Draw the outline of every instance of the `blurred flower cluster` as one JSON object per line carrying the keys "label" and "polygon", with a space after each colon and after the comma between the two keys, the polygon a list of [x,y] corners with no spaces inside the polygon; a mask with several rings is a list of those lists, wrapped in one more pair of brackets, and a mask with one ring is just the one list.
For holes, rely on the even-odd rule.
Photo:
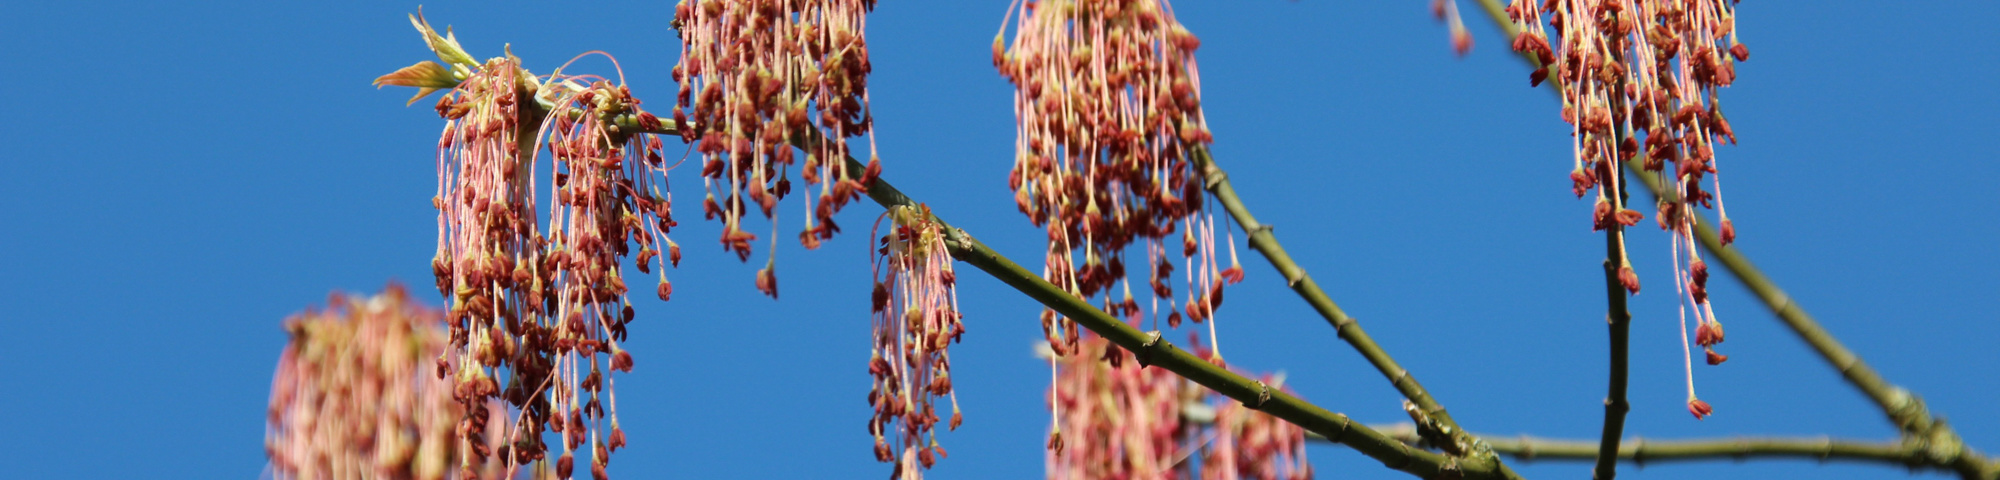
{"label": "blurred flower cluster", "polygon": [[934,427],[942,420],[936,412],[938,398],[948,398],[952,408],[948,428],[955,429],[963,422],[951,381],[949,345],[960,341],[965,330],[957,303],[952,258],[947,250],[945,226],[933,219],[927,207],[894,207],[884,215],[892,222],[890,233],[881,237],[874,254],[875,280],[871,301],[874,314],[869,371],[874,380],[868,398],[874,412],[869,424],[877,460],[896,463],[894,478],[916,478],[946,452],[937,442]]}
{"label": "blurred flower cluster", "polygon": [[[1718,92],[1735,80],[1735,62],[1747,60],[1750,51],[1737,40],[1732,2],[1717,0],[1514,0],[1505,11],[1523,31],[1513,42],[1513,49],[1535,57],[1544,66],[1530,74],[1533,85],[1553,78],[1560,83],[1563,102],[1562,118],[1573,126],[1575,167],[1571,175],[1574,194],[1596,191],[1593,224],[1599,230],[1635,225],[1644,215],[1625,204],[1622,166],[1626,158],[1638,158],[1645,174],[1657,175],[1676,197],[1657,205],[1658,224],[1672,233],[1676,268],[1675,283],[1685,312],[1692,310],[1698,324],[1696,342],[1705,348],[1709,365],[1728,359],[1711,348],[1724,338],[1706,294],[1707,269],[1697,250],[1693,231],[1695,206],[1712,207],[1720,212],[1722,243],[1734,242],[1735,230],[1722,207],[1714,147],[1737,140],[1719,105]],[[1640,284],[1621,248],[1618,276],[1629,291],[1637,294]],[[1699,419],[1712,409],[1694,396],[1690,359],[1688,407]]]}
{"label": "blurred flower cluster", "polygon": [[[1055,360],[1060,366],[1051,402],[1059,423],[1048,454],[1048,477],[1053,480],[1084,479],[1224,479],[1295,480],[1312,478],[1312,470],[1305,457],[1303,429],[1218,395],[1163,369],[1138,365],[1136,361],[1118,360],[1117,348],[1102,338],[1087,334],[1072,354]],[[1266,376],[1266,383],[1282,383]]]}
{"label": "blurred flower cluster", "polygon": [[[868,134],[873,148],[866,79],[871,69],[865,38],[865,13],[873,8],[874,0],[774,0],[758,1],[680,0],[673,22],[683,41],[680,62],[671,73],[680,86],[672,122],[684,139],[697,144],[707,196],[704,200],[704,216],[723,221],[722,246],[747,262],[756,235],[745,230],[743,220],[751,203],[773,222],[773,243],[776,235],[775,208],[793,190],[788,171],[795,167],[814,194],[805,195],[805,226],[798,238],[809,249],[840,231],[832,217],[844,206],[860,197],[881,169],[873,153],[863,172],[850,171],[848,137]],[[755,281],[761,292],[777,297],[775,260],[768,260]]]}
{"label": "blurred flower cluster", "polygon": [[446,352],[448,340],[440,312],[414,303],[400,286],[393,285],[374,297],[352,297],[335,293],[324,309],[311,309],[286,319],[283,326],[292,338],[281,354],[272,387],[266,438],[267,452],[275,478],[320,479],[369,478],[431,479],[454,478],[500,478],[506,470],[497,460],[461,465],[469,450],[489,451],[503,441],[496,433],[465,440],[456,429],[462,417],[505,425],[506,408],[490,402],[467,407],[451,397],[452,383],[436,377],[428,361]]}

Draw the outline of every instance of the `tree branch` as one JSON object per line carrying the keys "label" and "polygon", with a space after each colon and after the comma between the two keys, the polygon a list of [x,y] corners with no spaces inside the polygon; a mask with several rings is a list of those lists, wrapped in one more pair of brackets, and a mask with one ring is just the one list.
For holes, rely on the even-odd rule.
{"label": "tree branch", "polygon": [[[1944,421],[1933,418],[1918,396],[1888,382],[1828,332],[1736,249],[1723,244],[1715,231],[1700,212],[1689,211],[1698,242],[1736,278],[1755,294],[1783,323],[1810,346],[1851,384],[1868,396],[1901,431],[1905,438],[1925,443],[1925,450],[1969,479],[2000,479],[2000,460],[1987,460],[1978,452],[1964,445],[1962,440]],[[1507,16],[1499,0],[1477,0],[1509,41],[1521,32]],[[1634,173],[1656,199],[1671,202],[1677,197],[1653,176]],[[1629,172],[1643,172],[1642,158],[1634,157],[1625,162]],[[1532,68],[1543,67],[1532,54],[1516,52]],[[1551,89],[1560,91],[1561,79],[1553,74],[1547,82]]]}
{"label": "tree branch", "polygon": [[[1518,478],[1495,458],[1451,458],[1417,448],[1355,422],[1345,415],[1334,413],[1258,381],[1243,377],[1199,358],[1162,339],[1159,332],[1142,332],[1059,288],[984,245],[967,232],[951,225],[933,213],[933,220],[945,226],[946,244],[953,257],[976,267],[1048,307],[1068,317],[1133,354],[1142,365],[1157,366],[1260,411],[1299,426],[1321,439],[1349,446],[1389,467],[1424,478],[1452,476],[1476,480]],[[867,186],[866,194],[884,208],[915,207],[918,203],[879,177]],[[808,130],[793,137],[793,143],[807,149],[821,140],[817,132]],[[850,156],[845,159],[850,179],[861,180],[866,166]],[[667,135],[678,135],[671,124],[652,131],[641,130],[634,121],[628,127],[631,131]]]}
{"label": "tree branch", "polygon": [[[1476,445],[1464,430],[1409,372],[1401,366],[1365,332],[1355,319],[1347,315],[1288,254],[1273,233],[1274,227],[1258,222],[1234,190],[1226,171],[1221,168],[1205,147],[1198,146],[1192,149],[1192,156],[1204,178],[1204,188],[1220,202],[1247,234],[1249,247],[1261,254],[1280,274],[1288,285],[1334,328],[1338,337],[1345,341],[1368,361],[1406,398],[1437,426],[1439,432],[1451,437],[1457,445],[1450,451],[1460,455],[1469,451]],[[1506,471],[1505,476],[1514,477],[1511,471]]]}
{"label": "tree branch", "polygon": [[1618,272],[1622,265],[1622,225],[1613,224],[1606,232],[1607,257],[1604,262],[1605,280],[1608,301],[1607,312],[1610,364],[1607,396],[1604,401],[1605,409],[1601,435],[1592,478],[1599,480],[1612,480],[1616,474],[1616,453],[1620,451],[1620,440],[1629,406],[1627,399],[1629,330],[1631,318],[1627,305],[1628,301],[1627,292],[1619,278]]}
{"label": "tree branch", "polygon": [[[1616,455],[1617,460],[1643,466],[1646,462],[1674,462],[1798,458],[1898,465],[1913,469],[1957,473],[1968,478],[1991,478],[1975,469],[1969,472],[1958,464],[1938,461],[1921,442],[1907,441],[1874,442],[1824,437],[1746,437],[1658,441],[1634,437],[1625,440]],[[1523,435],[1511,438],[1480,436],[1495,452],[1522,460],[1593,461],[1599,458],[1599,442],[1576,439],[1553,439]],[[1431,448],[1409,423],[1388,425],[1374,425],[1375,429],[1413,446]]]}

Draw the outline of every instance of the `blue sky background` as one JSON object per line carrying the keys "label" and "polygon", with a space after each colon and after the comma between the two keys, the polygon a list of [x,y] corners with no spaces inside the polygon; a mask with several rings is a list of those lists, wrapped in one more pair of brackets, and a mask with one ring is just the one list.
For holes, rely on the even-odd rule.
{"label": "blue sky background", "polygon": [[[253,478],[263,469],[263,414],[284,316],[323,301],[330,290],[373,292],[394,278],[435,303],[428,266],[435,242],[433,151],[440,122],[428,107],[403,108],[408,89],[370,89],[371,78],[430,56],[404,19],[415,2],[17,2],[0,9],[0,91],[8,92],[0,181],[0,358],[0,460],[10,478]],[[1181,20],[1204,39],[1200,59],[1216,153],[1250,206],[1322,285],[1473,431],[1595,438],[1601,416],[1605,363],[1601,236],[1589,231],[1589,204],[1569,194],[1569,130],[1482,16],[1468,16],[1479,47],[1458,60],[1423,2],[1178,1]],[[1994,1],[1942,1],[1902,10],[1871,2],[1752,2],[1741,7],[1739,29],[1754,55],[1724,97],[1742,144],[1719,152],[1742,249],[1886,378],[1917,391],[1976,447],[2000,454],[2000,294],[1995,136],[2000,136],[2000,38]],[[781,302],[752,289],[754,269],[715,249],[717,226],[684,209],[676,238],[688,247],[671,304],[642,298],[631,336],[639,370],[618,382],[631,445],[610,466],[616,478],[882,478],[866,433],[868,263],[862,229],[880,211],[862,204],[842,216],[850,231],[816,252],[780,241]],[[885,1],[870,19],[874,109],[887,179],[1014,259],[1036,265],[1042,234],[1016,212],[1004,182],[1013,152],[1010,88],[991,68],[988,50],[1006,1]],[[1634,300],[1630,433],[1656,438],[1820,434],[1882,440],[1894,434],[1881,415],[1730,279],[1716,282],[1714,301],[1729,330],[1727,366],[1697,368],[1699,388],[1717,414],[1699,423],[1685,413],[1665,236],[1643,228],[1629,242],[1646,290]],[[1038,305],[985,276],[964,274],[960,292],[970,331],[953,356],[967,424],[942,438],[950,453],[933,478],[1033,478],[1041,475],[1047,368],[1030,358]],[[668,1],[634,3],[433,2],[425,11],[479,57],[498,55],[504,42],[540,73],[593,48],[617,54],[636,94],[664,110],[675,88],[667,74],[678,52]],[[1248,281],[1231,292],[1219,326],[1232,365],[1285,372],[1303,397],[1366,422],[1404,421],[1395,392],[1246,249]],[[1626,478],[1903,477],[1902,468],[1803,461],[1722,462],[1623,468]],[[1408,478],[1342,447],[1316,445],[1310,454],[1323,478]],[[1544,462],[1518,466],[1530,478],[1582,478],[1586,465]],[[692,193],[700,184],[684,174],[673,185]]]}

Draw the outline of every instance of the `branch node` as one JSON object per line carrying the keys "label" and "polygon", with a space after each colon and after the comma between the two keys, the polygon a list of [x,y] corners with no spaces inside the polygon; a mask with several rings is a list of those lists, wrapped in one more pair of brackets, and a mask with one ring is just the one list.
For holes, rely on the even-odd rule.
{"label": "branch node", "polygon": [[1261,381],[1253,381],[1257,388],[1258,392],[1255,404],[1245,406],[1255,410],[1262,410],[1264,404],[1268,402],[1272,396],[1268,385]]}
{"label": "branch node", "polygon": [[1204,189],[1213,193],[1217,187],[1226,181],[1228,176],[1227,172],[1219,168],[1210,165],[1206,170]]}
{"label": "branch node", "polygon": [[1155,346],[1158,345],[1162,337],[1161,332],[1155,330],[1147,333],[1147,341],[1141,345],[1140,351],[1134,352],[1139,364],[1143,367],[1147,367],[1151,366],[1151,356]]}
{"label": "branch node", "polygon": [[1634,449],[1633,460],[1636,467],[1644,468],[1647,449],[1645,447],[1645,437],[1636,437],[1631,440]]}

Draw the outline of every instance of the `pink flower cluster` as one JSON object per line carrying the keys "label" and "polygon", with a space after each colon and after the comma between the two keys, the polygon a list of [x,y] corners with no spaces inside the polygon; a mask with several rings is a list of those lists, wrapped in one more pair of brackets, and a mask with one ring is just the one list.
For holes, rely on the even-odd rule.
{"label": "pink flower cluster", "polygon": [[[1210,321],[1222,300],[1222,285],[1242,280],[1231,245],[1231,267],[1221,268],[1216,259],[1215,216],[1203,212],[1203,175],[1195,161],[1196,151],[1213,140],[1200,110],[1199,77],[1194,53],[1201,42],[1177,21],[1164,0],[1047,0],[1027,2],[1009,13],[1018,30],[1011,44],[1006,44],[1004,24],[993,45],[993,60],[1002,75],[1016,86],[1017,158],[1009,178],[1019,209],[1037,225],[1046,227],[1049,243],[1043,276],[1081,298],[1103,295],[1104,309],[1137,323],[1142,311],[1131,292],[1124,249],[1137,241],[1146,244],[1147,256],[1140,268],[1150,276],[1151,306],[1148,316],[1177,328],[1184,312],[1194,322]],[[1041,316],[1045,333],[1057,356],[1076,350],[1080,332],[1072,321],[1046,309]],[[1182,283],[1173,281],[1175,251],[1185,272]],[[1185,284],[1186,299],[1174,299],[1174,283]],[[1179,249],[1170,249],[1166,240],[1179,232]],[[1111,293],[1122,283],[1122,297]]]}
{"label": "pink flower cluster", "polygon": [[1304,453],[1304,431],[1295,425],[1251,409],[1199,387],[1162,368],[1140,366],[1135,362],[1102,360],[1120,357],[1115,346],[1093,335],[1081,340],[1074,354],[1058,359],[1057,387],[1050,393],[1057,418],[1048,455],[1048,477],[1053,480],[1092,479],[1309,479],[1313,475]]}
{"label": "pink flower cluster", "polygon": [[[704,216],[724,222],[721,244],[747,262],[757,235],[746,231],[743,222],[751,203],[775,223],[776,204],[791,193],[790,169],[796,167],[809,188],[818,186],[817,195],[805,195],[806,225],[798,238],[809,249],[840,231],[833,218],[840,209],[863,194],[881,168],[873,153],[863,173],[850,171],[848,137],[871,134],[872,119],[867,106],[867,76],[871,69],[865,39],[865,13],[873,7],[873,0],[772,0],[756,1],[682,0],[676,7],[674,23],[683,40],[682,56],[671,76],[681,84],[673,120],[684,139],[698,143],[706,192]],[[775,298],[777,294],[774,260],[757,273],[757,288]],[[803,165],[793,147],[802,146]]]}
{"label": "pink flower cluster", "polygon": [[[595,76],[558,75],[535,77],[510,56],[478,65],[454,64],[462,79],[436,106],[447,122],[438,149],[439,192],[432,202],[440,210],[438,251],[433,266],[439,290],[452,302],[446,317],[452,347],[437,359],[437,376],[451,378],[453,398],[469,408],[499,399],[516,408],[523,420],[505,433],[506,445],[464,457],[469,466],[496,454],[510,469],[549,457],[544,432],[556,434],[561,454],[553,460],[558,475],[567,478],[577,466],[576,450],[589,448],[592,477],[604,480],[610,452],[624,446],[625,435],[618,425],[610,371],[631,371],[634,357],[620,345],[635,315],[619,265],[636,250],[638,269],[662,268],[656,292],[665,301],[672,291],[663,270],[679,260],[679,248],[665,235],[672,226],[669,195],[663,194],[666,169],[660,139],[638,133],[663,129],[658,118],[640,109],[627,88]],[[535,154],[546,148],[553,160],[551,214],[544,224],[537,207]],[[456,432],[468,439],[490,435],[480,415],[462,419]]]}
{"label": "pink flower cluster", "polygon": [[948,397],[952,411],[948,426],[955,430],[963,421],[951,383],[949,345],[960,341],[965,330],[955,297],[955,276],[946,243],[947,228],[933,218],[927,207],[897,207],[884,214],[893,222],[890,233],[881,237],[874,258],[876,279],[871,299],[874,320],[869,371],[874,380],[868,398],[874,412],[868,427],[875,440],[876,459],[897,464],[892,478],[916,478],[946,452],[937,442],[934,427],[942,420],[936,412],[937,400]]}
{"label": "pink flower cluster", "polygon": [[[1523,32],[1513,40],[1513,49],[1535,56],[1544,66],[1530,75],[1533,85],[1552,78],[1562,82],[1563,119],[1573,125],[1576,166],[1571,174],[1573,190],[1578,196],[1595,189],[1594,228],[1601,229],[1635,225],[1644,215],[1624,204],[1623,160],[1638,157],[1646,174],[1657,175],[1675,194],[1676,200],[1657,204],[1658,225],[1673,233],[1677,287],[1685,313],[1691,306],[1698,324],[1696,342],[1704,347],[1711,366],[1728,359],[1711,348],[1723,338],[1706,293],[1707,268],[1697,251],[1693,231],[1695,206],[1712,207],[1721,213],[1721,239],[1724,245],[1734,241],[1734,228],[1722,207],[1714,148],[1737,140],[1719,105],[1718,92],[1735,80],[1735,62],[1748,60],[1748,48],[1736,40],[1734,10],[1727,0],[1545,0],[1539,3],[1515,0],[1505,10]],[[1628,260],[1621,258],[1619,274],[1627,289],[1636,294],[1640,286]],[[1712,409],[1695,397],[1689,359],[1689,407],[1699,419]],[[1558,35],[1550,38],[1543,24],[1544,17]]]}
{"label": "pink flower cluster", "polygon": [[400,286],[393,285],[374,297],[331,296],[326,309],[312,309],[286,319],[283,325],[292,338],[280,357],[271,392],[266,447],[274,477],[305,479],[355,478],[405,478],[429,480],[448,478],[499,478],[506,469],[496,461],[457,465],[473,450],[490,451],[504,440],[494,432],[475,438],[462,438],[455,429],[463,417],[505,425],[507,410],[495,403],[475,404],[470,411],[451,397],[452,383],[435,377],[427,359],[445,353],[448,341],[441,312],[414,304]]}

